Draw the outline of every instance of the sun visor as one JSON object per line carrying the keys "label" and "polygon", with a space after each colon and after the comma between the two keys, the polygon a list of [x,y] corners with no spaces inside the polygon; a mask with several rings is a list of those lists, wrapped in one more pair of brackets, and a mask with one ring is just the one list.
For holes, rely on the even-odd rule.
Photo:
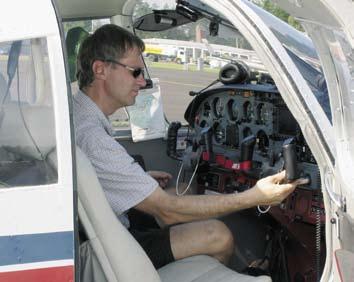
{"label": "sun visor", "polygon": [[154,10],[153,13],[148,14],[141,17],[136,20],[133,25],[135,29],[143,31],[148,31],[152,32],[163,31],[183,25],[189,23],[198,19],[198,15],[193,15],[194,18],[189,18],[179,12],[179,10]]}

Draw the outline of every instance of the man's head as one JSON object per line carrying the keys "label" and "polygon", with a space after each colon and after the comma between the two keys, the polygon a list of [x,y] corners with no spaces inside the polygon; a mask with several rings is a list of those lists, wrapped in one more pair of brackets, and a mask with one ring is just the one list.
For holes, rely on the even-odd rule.
{"label": "man's head", "polygon": [[134,104],[136,95],[141,87],[146,85],[143,75],[144,64],[141,55],[145,47],[143,41],[135,35],[124,29],[112,24],[102,26],[98,29],[83,42],[80,48],[77,64],[77,76],[79,84],[79,88],[84,91],[88,89],[96,83],[100,83],[101,95],[118,107],[126,106]]}

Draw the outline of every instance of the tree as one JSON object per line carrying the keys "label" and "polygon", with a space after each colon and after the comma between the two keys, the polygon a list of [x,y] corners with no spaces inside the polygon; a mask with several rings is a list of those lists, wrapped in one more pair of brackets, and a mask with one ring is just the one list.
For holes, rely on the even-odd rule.
{"label": "tree", "polygon": [[139,0],[135,7],[133,14],[133,19],[136,19],[142,16],[147,14],[152,13],[152,7],[150,7],[148,3],[144,2],[141,0]]}
{"label": "tree", "polygon": [[271,1],[269,0],[260,0],[262,1],[253,0],[252,2],[263,8],[265,10],[269,12],[295,28],[300,31],[304,31],[304,30],[299,22],[294,19],[294,17],[290,16],[287,12],[283,10]]}
{"label": "tree", "polygon": [[91,20],[83,20],[85,21],[80,21],[66,22],[63,24],[64,28],[64,33],[66,34],[68,30],[74,27],[79,26],[83,28],[87,31],[90,32],[92,31],[92,24]]}

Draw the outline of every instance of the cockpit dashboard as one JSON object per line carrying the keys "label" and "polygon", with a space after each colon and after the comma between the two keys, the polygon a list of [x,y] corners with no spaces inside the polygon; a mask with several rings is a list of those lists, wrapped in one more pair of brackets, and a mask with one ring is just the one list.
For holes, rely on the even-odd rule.
{"label": "cockpit dashboard", "polygon": [[280,215],[288,219],[312,224],[316,224],[316,215],[320,210],[321,216],[321,222],[324,222],[324,210],[321,191],[320,173],[314,157],[302,134],[300,127],[283,100],[274,83],[264,82],[256,79],[248,80],[231,84],[228,79],[227,83],[218,82],[211,87],[198,93],[189,105],[184,116],[190,127],[190,131],[186,139],[188,145],[186,150],[174,153],[189,167],[193,169],[198,165],[196,172],[197,188],[198,193],[236,193],[244,191],[250,188],[260,179],[286,169],[286,161],[284,155],[285,144],[290,141],[293,145],[292,162],[296,172],[296,178],[308,178],[310,183],[298,187],[291,197],[287,199],[280,206],[274,207],[270,210],[270,214]]}

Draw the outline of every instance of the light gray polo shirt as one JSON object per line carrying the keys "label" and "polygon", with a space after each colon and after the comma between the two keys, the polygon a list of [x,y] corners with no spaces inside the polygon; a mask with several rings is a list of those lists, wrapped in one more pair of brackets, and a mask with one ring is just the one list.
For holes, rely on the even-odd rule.
{"label": "light gray polo shirt", "polygon": [[112,208],[123,224],[128,228],[129,222],[126,212],[133,207],[142,201],[152,193],[158,185],[157,181],[144,171],[127,152],[112,136],[112,129],[109,120],[92,100],[89,97],[80,91],[74,97],[73,102],[74,118],[74,122],[77,146],[84,152],[91,162],[96,171],[99,181]]}

